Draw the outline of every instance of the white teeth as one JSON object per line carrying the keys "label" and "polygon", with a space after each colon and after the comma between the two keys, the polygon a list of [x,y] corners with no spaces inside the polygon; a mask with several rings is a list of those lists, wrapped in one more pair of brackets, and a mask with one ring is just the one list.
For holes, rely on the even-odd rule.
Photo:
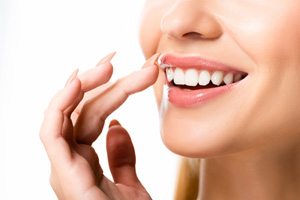
{"label": "white teeth", "polygon": [[223,79],[223,72],[219,71],[215,71],[215,73],[214,71],[211,77],[211,80],[213,84],[218,86],[222,83]]}
{"label": "white teeth", "polygon": [[174,77],[174,73],[172,69],[171,68],[167,68],[166,71],[167,78],[168,82],[171,82],[172,81]]}
{"label": "white teeth", "polygon": [[200,70],[199,72],[195,69],[189,69],[185,71],[180,68],[175,68],[167,67],[166,70],[166,77],[168,81],[168,82],[172,82],[173,80],[176,85],[185,85],[189,86],[194,87],[198,85],[205,86],[209,84],[210,82],[215,85],[219,86],[223,83],[227,84],[228,85],[241,80],[243,76],[242,73],[225,72],[219,71],[210,72],[206,70]]}
{"label": "white teeth", "polygon": [[193,69],[188,69],[185,73],[185,85],[191,86],[195,86],[198,85],[198,74],[197,70]]}
{"label": "white teeth", "polygon": [[174,74],[174,83],[177,85],[184,85],[185,83],[185,75],[183,70],[179,68],[176,68]]}
{"label": "white teeth", "polygon": [[233,81],[233,73],[229,73],[227,74],[226,74],[223,80],[226,85],[231,84]]}
{"label": "white teeth", "polygon": [[201,70],[199,74],[199,78],[198,79],[199,85],[204,86],[208,85],[210,81],[211,77],[209,72],[205,70]]}
{"label": "white teeth", "polygon": [[234,82],[236,82],[240,80],[241,80],[242,76],[242,74],[238,73],[239,74],[235,74],[234,78]]}

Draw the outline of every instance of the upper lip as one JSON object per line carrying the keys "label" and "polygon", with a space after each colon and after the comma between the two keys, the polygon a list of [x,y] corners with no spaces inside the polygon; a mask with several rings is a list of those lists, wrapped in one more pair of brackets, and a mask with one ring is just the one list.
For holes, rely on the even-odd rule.
{"label": "upper lip", "polygon": [[199,70],[217,71],[232,72],[240,72],[247,74],[247,73],[242,71],[236,67],[231,66],[224,64],[220,62],[210,60],[197,56],[179,56],[171,54],[161,54],[159,58],[158,59],[158,63],[160,67],[164,69],[167,67],[178,67],[183,69],[183,70],[187,69],[191,69],[191,68]]}

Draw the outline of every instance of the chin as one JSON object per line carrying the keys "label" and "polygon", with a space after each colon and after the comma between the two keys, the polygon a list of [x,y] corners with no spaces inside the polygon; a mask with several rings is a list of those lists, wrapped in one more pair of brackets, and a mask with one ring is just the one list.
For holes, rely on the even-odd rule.
{"label": "chin", "polygon": [[232,153],[239,150],[240,146],[235,145],[235,144],[240,136],[241,131],[238,131],[240,128],[234,125],[228,126],[226,122],[222,121],[219,116],[219,119],[213,120],[205,119],[201,120],[201,117],[195,118],[188,113],[184,111],[175,110],[169,109],[171,110],[166,111],[162,117],[161,124],[161,136],[163,141],[167,148],[173,152],[182,156],[196,158],[209,158],[224,155],[228,153]]}

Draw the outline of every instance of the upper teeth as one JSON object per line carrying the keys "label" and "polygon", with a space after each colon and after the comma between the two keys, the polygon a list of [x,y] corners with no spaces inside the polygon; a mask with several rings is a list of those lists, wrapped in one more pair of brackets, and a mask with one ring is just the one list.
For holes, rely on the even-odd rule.
{"label": "upper teeth", "polygon": [[175,84],[178,85],[197,86],[198,84],[202,86],[206,86],[207,85],[211,82],[213,84],[217,86],[221,85],[223,81],[226,85],[227,85],[238,81],[242,79],[242,73],[225,72],[221,71],[216,71],[210,72],[207,70],[201,70],[199,71],[195,69],[189,69],[185,71],[180,68],[172,68],[168,67],[167,69],[166,67],[166,74],[168,82],[174,81]]}

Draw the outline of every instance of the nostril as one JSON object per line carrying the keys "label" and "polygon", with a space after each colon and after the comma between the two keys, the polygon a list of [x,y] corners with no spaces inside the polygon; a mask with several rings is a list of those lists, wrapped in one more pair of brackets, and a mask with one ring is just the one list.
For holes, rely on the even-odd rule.
{"label": "nostril", "polygon": [[193,40],[203,39],[204,38],[203,35],[197,32],[190,32],[183,34],[183,36],[181,37]]}

